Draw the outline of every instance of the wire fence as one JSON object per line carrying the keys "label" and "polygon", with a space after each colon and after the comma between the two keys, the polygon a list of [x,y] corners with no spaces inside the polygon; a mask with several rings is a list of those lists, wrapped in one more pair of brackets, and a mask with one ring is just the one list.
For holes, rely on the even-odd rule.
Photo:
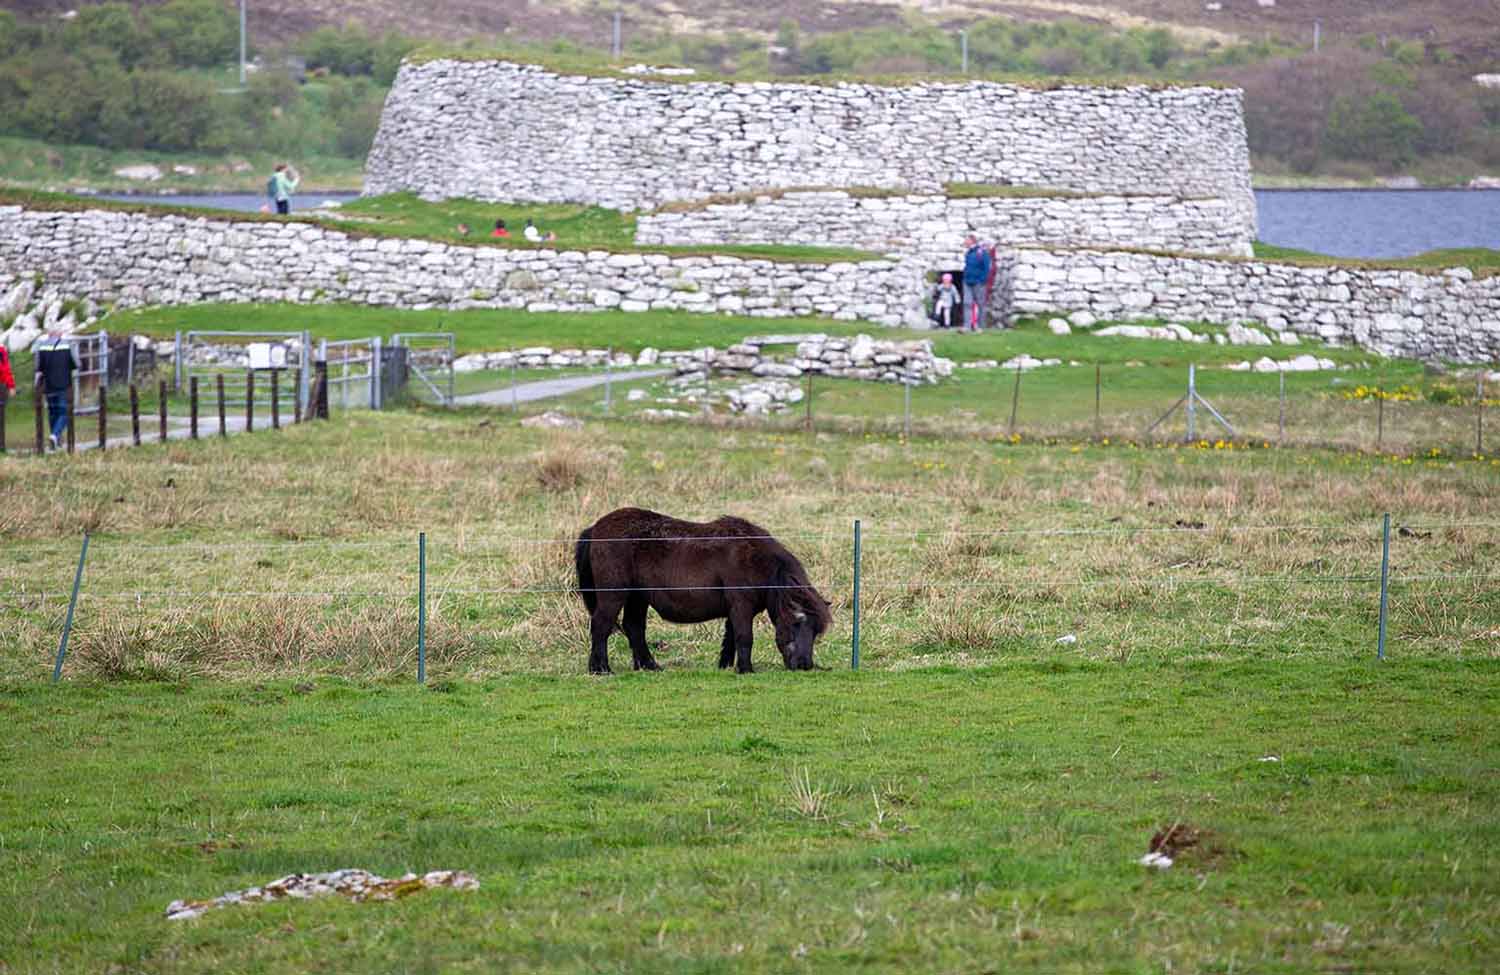
{"label": "wire fence", "polygon": [[[513,368],[464,373],[462,390],[470,401],[485,400],[520,415],[533,415],[559,406],[596,418],[720,424],[806,432],[867,433],[928,438],[974,435],[1019,441],[1194,443],[1207,447],[1315,447],[1410,455],[1434,451],[1446,456],[1500,456],[1493,413],[1500,404],[1500,383],[1487,381],[1487,367],[1476,367],[1476,374],[1427,384],[1408,379],[1335,372],[1256,372],[1189,366],[1167,385],[1142,362],[1071,362],[1042,367],[998,365],[990,369],[958,368],[955,377],[930,384],[891,373],[896,381],[874,382],[808,372],[786,379],[730,373],[684,382],[684,376],[626,380],[613,365],[579,365],[557,373],[584,384],[579,391],[530,400],[527,392],[544,384],[533,371],[521,378]],[[763,388],[761,399],[752,401],[735,392],[751,383]]]}
{"label": "wire fence", "polygon": [[[1117,604],[1127,627],[1158,608],[1134,602],[1148,592],[1170,613],[1172,597],[1199,594],[1175,611],[1204,607],[1203,598],[1239,613],[1248,598],[1272,599],[1289,591],[1312,591],[1309,606],[1292,607],[1310,620],[1370,620],[1369,649],[1383,658],[1390,592],[1431,588],[1410,610],[1438,638],[1446,625],[1455,639],[1500,641],[1500,577],[1491,560],[1500,523],[1481,520],[1398,524],[1394,533],[1388,516],[1379,524],[1259,524],[1247,525],[1027,526],[999,529],[918,526],[812,530],[776,536],[801,542],[834,604],[848,613],[851,666],[858,667],[861,630],[887,624],[880,614],[902,613],[902,600],[961,601],[982,616],[986,600],[1009,606],[1066,593],[1099,597],[1090,611],[1107,614]],[[60,543],[21,544],[13,551],[48,566],[54,583],[37,588],[15,583],[0,595],[12,611],[50,618],[65,604],[53,676],[61,678],[75,616],[91,607],[130,606],[142,613],[189,613],[223,605],[299,602],[403,619],[415,608],[417,632],[387,637],[414,650],[419,674],[425,675],[426,627],[431,607],[453,606],[455,601],[520,601],[518,612],[558,612],[581,591],[572,577],[572,537],[537,534],[454,536],[431,545],[424,532],[415,539],[314,540],[151,543],[95,539],[85,536],[75,567]],[[794,584],[597,587],[593,592],[736,592],[803,588]],[[597,543],[718,544],[768,541],[771,535],[593,539]],[[1152,538],[1178,548],[1146,553]],[[72,570],[72,586],[62,585],[64,563]],[[1421,547],[1436,544],[1443,549],[1423,557]],[[266,572],[285,568],[277,586]],[[1035,546],[1035,550],[1003,548],[1016,542]],[[346,586],[327,586],[330,577],[347,579]],[[1098,551],[1057,547],[1095,544]]]}

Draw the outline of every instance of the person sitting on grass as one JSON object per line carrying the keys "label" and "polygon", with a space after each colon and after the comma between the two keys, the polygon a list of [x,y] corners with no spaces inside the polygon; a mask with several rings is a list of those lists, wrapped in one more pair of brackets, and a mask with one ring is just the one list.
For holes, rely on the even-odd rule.
{"label": "person sitting on grass", "polygon": [[528,218],[523,233],[526,240],[535,243],[555,241],[557,238],[554,232],[549,231],[544,234],[536,227],[532,219]]}
{"label": "person sitting on grass", "polygon": [[493,238],[510,238],[504,219],[497,219],[490,235]]}

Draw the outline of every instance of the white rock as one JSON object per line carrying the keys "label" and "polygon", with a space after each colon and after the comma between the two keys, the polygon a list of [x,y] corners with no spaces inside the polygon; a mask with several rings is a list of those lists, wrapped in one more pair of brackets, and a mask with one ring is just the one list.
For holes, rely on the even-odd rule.
{"label": "white rock", "polygon": [[134,164],[114,169],[114,175],[120,178],[138,181],[157,181],[162,178],[163,172],[159,167],[153,164]]}
{"label": "white rock", "polygon": [[1068,322],[1061,318],[1050,318],[1047,325],[1052,334],[1061,336],[1071,334],[1071,328]]}

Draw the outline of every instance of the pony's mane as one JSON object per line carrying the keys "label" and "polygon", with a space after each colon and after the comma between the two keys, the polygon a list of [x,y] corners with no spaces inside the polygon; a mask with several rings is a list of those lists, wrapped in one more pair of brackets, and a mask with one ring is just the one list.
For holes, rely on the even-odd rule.
{"label": "pony's mane", "polygon": [[826,603],[807,578],[805,571],[797,559],[783,550],[777,557],[778,566],[772,582],[773,587],[768,593],[768,604],[777,617],[787,612],[804,612],[813,620],[815,633],[821,635],[831,623],[831,613]]}

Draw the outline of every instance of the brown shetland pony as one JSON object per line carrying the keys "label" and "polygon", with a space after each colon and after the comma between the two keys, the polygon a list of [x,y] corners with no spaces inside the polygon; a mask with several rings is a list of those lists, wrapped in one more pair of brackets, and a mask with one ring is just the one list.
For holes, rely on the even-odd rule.
{"label": "brown shetland pony", "polygon": [[660,670],[644,639],[647,607],[671,623],[695,623],[722,618],[726,621],[719,666],[751,673],[752,617],[765,610],[775,627],[776,641],[788,670],[813,670],[813,643],[832,621],[828,603],[809,582],[801,563],[765,530],[743,519],[725,516],[708,523],[691,523],[640,508],[622,508],[607,514],[581,533],[574,549],[579,592],[591,616],[590,674],[610,674],[607,644],[623,609],[623,630],[631,646],[634,669]]}

